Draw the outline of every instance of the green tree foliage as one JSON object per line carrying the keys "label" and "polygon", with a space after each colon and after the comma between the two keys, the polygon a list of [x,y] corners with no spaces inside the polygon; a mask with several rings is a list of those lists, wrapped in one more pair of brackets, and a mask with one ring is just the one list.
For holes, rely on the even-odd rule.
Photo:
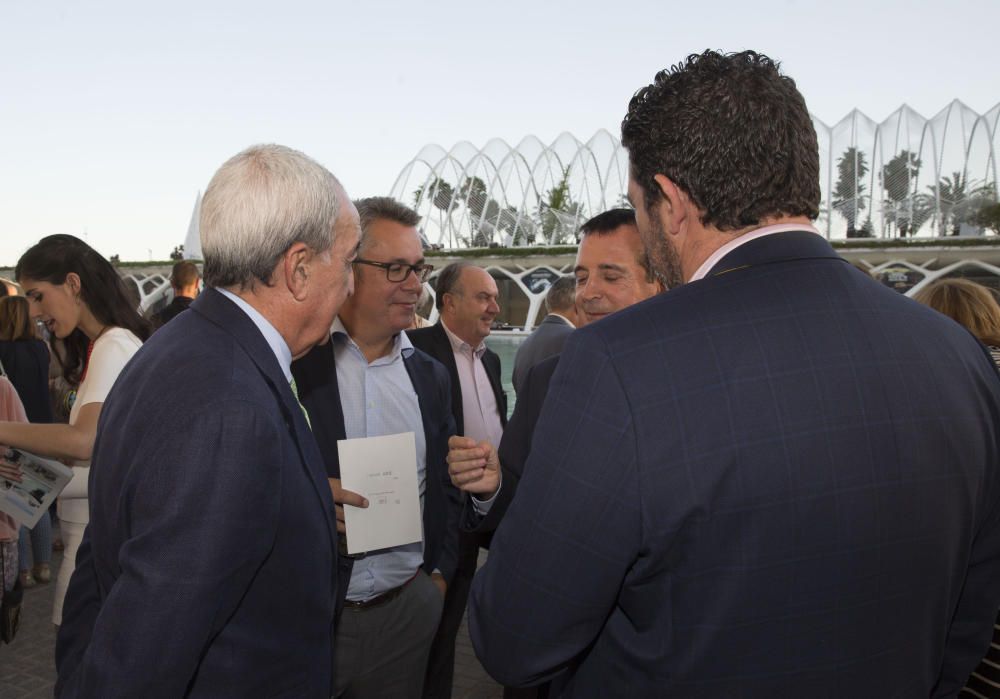
{"label": "green tree foliage", "polygon": [[569,168],[563,170],[560,180],[548,191],[540,204],[539,211],[540,226],[543,238],[548,244],[560,244],[566,241],[575,239],[576,229],[584,216],[584,208],[582,204],[574,201],[570,193],[568,180]]}
{"label": "green tree foliage", "polygon": [[852,146],[847,148],[837,163],[838,178],[833,195],[833,208],[839,212],[846,220],[848,225],[847,237],[859,237],[856,225],[860,213],[865,207],[865,191],[866,187],[862,181],[869,170],[864,153]]}
{"label": "green tree foliage", "polygon": [[1000,236],[1000,203],[996,202],[985,204],[979,208],[970,221],[974,225],[991,230],[996,234]]}
{"label": "green tree foliage", "polygon": [[931,212],[924,197],[913,192],[922,163],[913,152],[903,149],[882,168],[881,176],[886,198],[883,202],[883,220],[888,227],[895,226],[900,237],[914,234],[929,217]]}
{"label": "green tree foliage", "polygon": [[929,186],[930,195],[937,204],[940,215],[940,234],[959,235],[962,223],[971,223],[972,219],[983,206],[995,200],[996,194],[992,183],[978,184],[969,181],[967,173],[955,171],[949,176],[942,177],[938,184]]}
{"label": "green tree foliage", "polygon": [[918,176],[922,162],[915,154],[907,150],[902,150],[885,165],[882,170],[882,179],[887,197],[893,202],[902,202],[909,196],[912,189],[912,185]]}

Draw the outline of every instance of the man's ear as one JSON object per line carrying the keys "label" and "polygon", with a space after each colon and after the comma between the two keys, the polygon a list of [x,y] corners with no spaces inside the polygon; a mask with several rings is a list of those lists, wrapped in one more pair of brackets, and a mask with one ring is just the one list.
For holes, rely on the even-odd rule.
{"label": "man's ear", "polygon": [[299,301],[305,299],[310,270],[309,265],[313,255],[311,250],[305,243],[296,242],[286,250],[281,261],[284,283],[294,298]]}
{"label": "man's ear", "polygon": [[665,212],[673,222],[673,227],[664,226],[667,233],[675,233],[687,219],[690,200],[686,193],[669,178],[662,174],[655,174],[654,179],[663,197],[661,205],[665,207]]}
{"label": "man's ear", "polygon": [[454,308],[454,299],[453,295],[449,291],[442,296],[442,304],[439,310],[439,315],[443,315],[445,311],[449,310]]}

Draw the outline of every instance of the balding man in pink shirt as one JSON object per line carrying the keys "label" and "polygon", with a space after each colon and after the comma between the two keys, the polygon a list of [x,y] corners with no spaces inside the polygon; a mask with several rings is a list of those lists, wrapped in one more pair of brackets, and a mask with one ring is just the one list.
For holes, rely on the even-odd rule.
{"label": "balding man in pink shirt", "polygon": [[[500,309],[496,282],[486,270],[463,261],[446,266],[437,276],[436,303],[440,316],[439,321],[431,327],[407,331],[412,344],[441,362],[451,374],[452,406],[458,434],[498,444],[506,421],[506,396],[501,385],[499,357],[485,346],[485,340]],[[450,697],[454,670],[455,640],[465,609],[480,545],[488,543],[488,537],[464,532],[460,533],[458,569],[448,589],[441,621],[431,650],[424,690],[424,697]]]}

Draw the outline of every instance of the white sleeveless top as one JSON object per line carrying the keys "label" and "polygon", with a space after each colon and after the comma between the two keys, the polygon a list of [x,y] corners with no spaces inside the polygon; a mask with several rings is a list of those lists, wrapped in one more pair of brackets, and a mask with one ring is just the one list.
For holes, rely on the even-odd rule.
{"label": "white sleeveless top", "polygon": [[[95,341],[84,380],[78,388],[77,395],[69,416],[69,423],[74,425],[81,408],[89,403],[103,403],[123,368],[143,344],[130,330],[116,327],[106,331]],[[57,510],[59,519],[86,525],[89,521],[87,490],[90,461],[73,462],[73,478],[60,495],[57,502]]]}

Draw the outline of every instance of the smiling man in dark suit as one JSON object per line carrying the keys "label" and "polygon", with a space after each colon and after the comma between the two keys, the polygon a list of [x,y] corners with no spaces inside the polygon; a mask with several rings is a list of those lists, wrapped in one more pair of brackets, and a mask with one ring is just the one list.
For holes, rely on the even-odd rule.
{"label": "smiling man in dark suit", "polygon": [[[499,443],[486,439],[473,439],[472,435],[457,436],[450,439],[449,468],[455,485],[469,494],[463,517],[463,528],[484,535],[495,530],[514,497],[528,456],[537,422],[559,359],[559,353],[545,358],[527,370],[513,413]],[[654,271],[637,228],[635,210],[618,208],[603,212],[586,221],[581,227],[572,283],[575,291],[573,303],[581,326],[608,316],[664,291],[665,285]]]}
{"label": "smiling man in dark suit", "polygon": [[[498,444],[506,424],[507,402],[501,383],[501,366],[499,357],[484,344],[499,310],[497,283],[486,270],[465,262],[447,265],[437,276],[436,305],[440,315],[439,321],[431,327],[406,332],[415,346],[423,350],[443,364],[449,372],[452,390],[451,406],[458,434]],[[488,537],[463,531],[459,536],[459,565],[449,587],[440,625],[431,651],[424,694],[426,698],[450,697],[453,682],[456,638],[465,610],[480,547],[488,545]]]}
{"label": "smiling man in dark suit", "polygon": [[214,175],[203,198],[200,223],[207,289],[187,310],[157,333],[124,369],[104,405],[94,450],[90,489],[91,517],[69,587],[57,644],[57,697],[328,697],[331,691],[334,604],[337,594],[334,506],[321,457],[290,382],[292,360],[326,338],[330,323],[352,288],[351,264],[359,237],[358,214],[334,176],[303,154],[280,146],[256,146],[232,158]]}
{"label": "smiling man in dark suit", "polygon": [[960,326],[877,283],[844,261],[810,223],[820,213],[819,156],[816,135],[802,95],[772,60],[753,52],[723,55],[709,50],[663,72],[633,97],[621,131],[630,160],[629,192],[653,266],[667,278],[678,274],[685,284],[574,332],[560,357],[518,492],[491,544],[490,558],[473,583],[468,623],[476,652],[491,675],[508,684],[531,684],[552,677],[556,697],[954,696],[987,646],[1000,592],[1000,383],[988,353]]}
{"label": "smiling man in dark suit", "polygon": [[445,592],[457,565],[459,493],[450,483],[446,467],[447,441],[455,430],[450,404],[451,386],[446,368],[412,345],[403,330],[411,325],[422,284],[434,267],[426,264],[417,228],[419,215],[387,196],[357,200],[363,236],[355,266],[355,291],[334,322],[330,340],[294,363],[293,371],[326,465],[337,508],[338,530],[345,533],[343,508],[368,505],[360,495],[341,488],[338,440],[413,432],[418,483],[423,515],[423,541],[341,558],[341,604],[336,641],[336,697],[420,697],[432,639],[439,623]]}

